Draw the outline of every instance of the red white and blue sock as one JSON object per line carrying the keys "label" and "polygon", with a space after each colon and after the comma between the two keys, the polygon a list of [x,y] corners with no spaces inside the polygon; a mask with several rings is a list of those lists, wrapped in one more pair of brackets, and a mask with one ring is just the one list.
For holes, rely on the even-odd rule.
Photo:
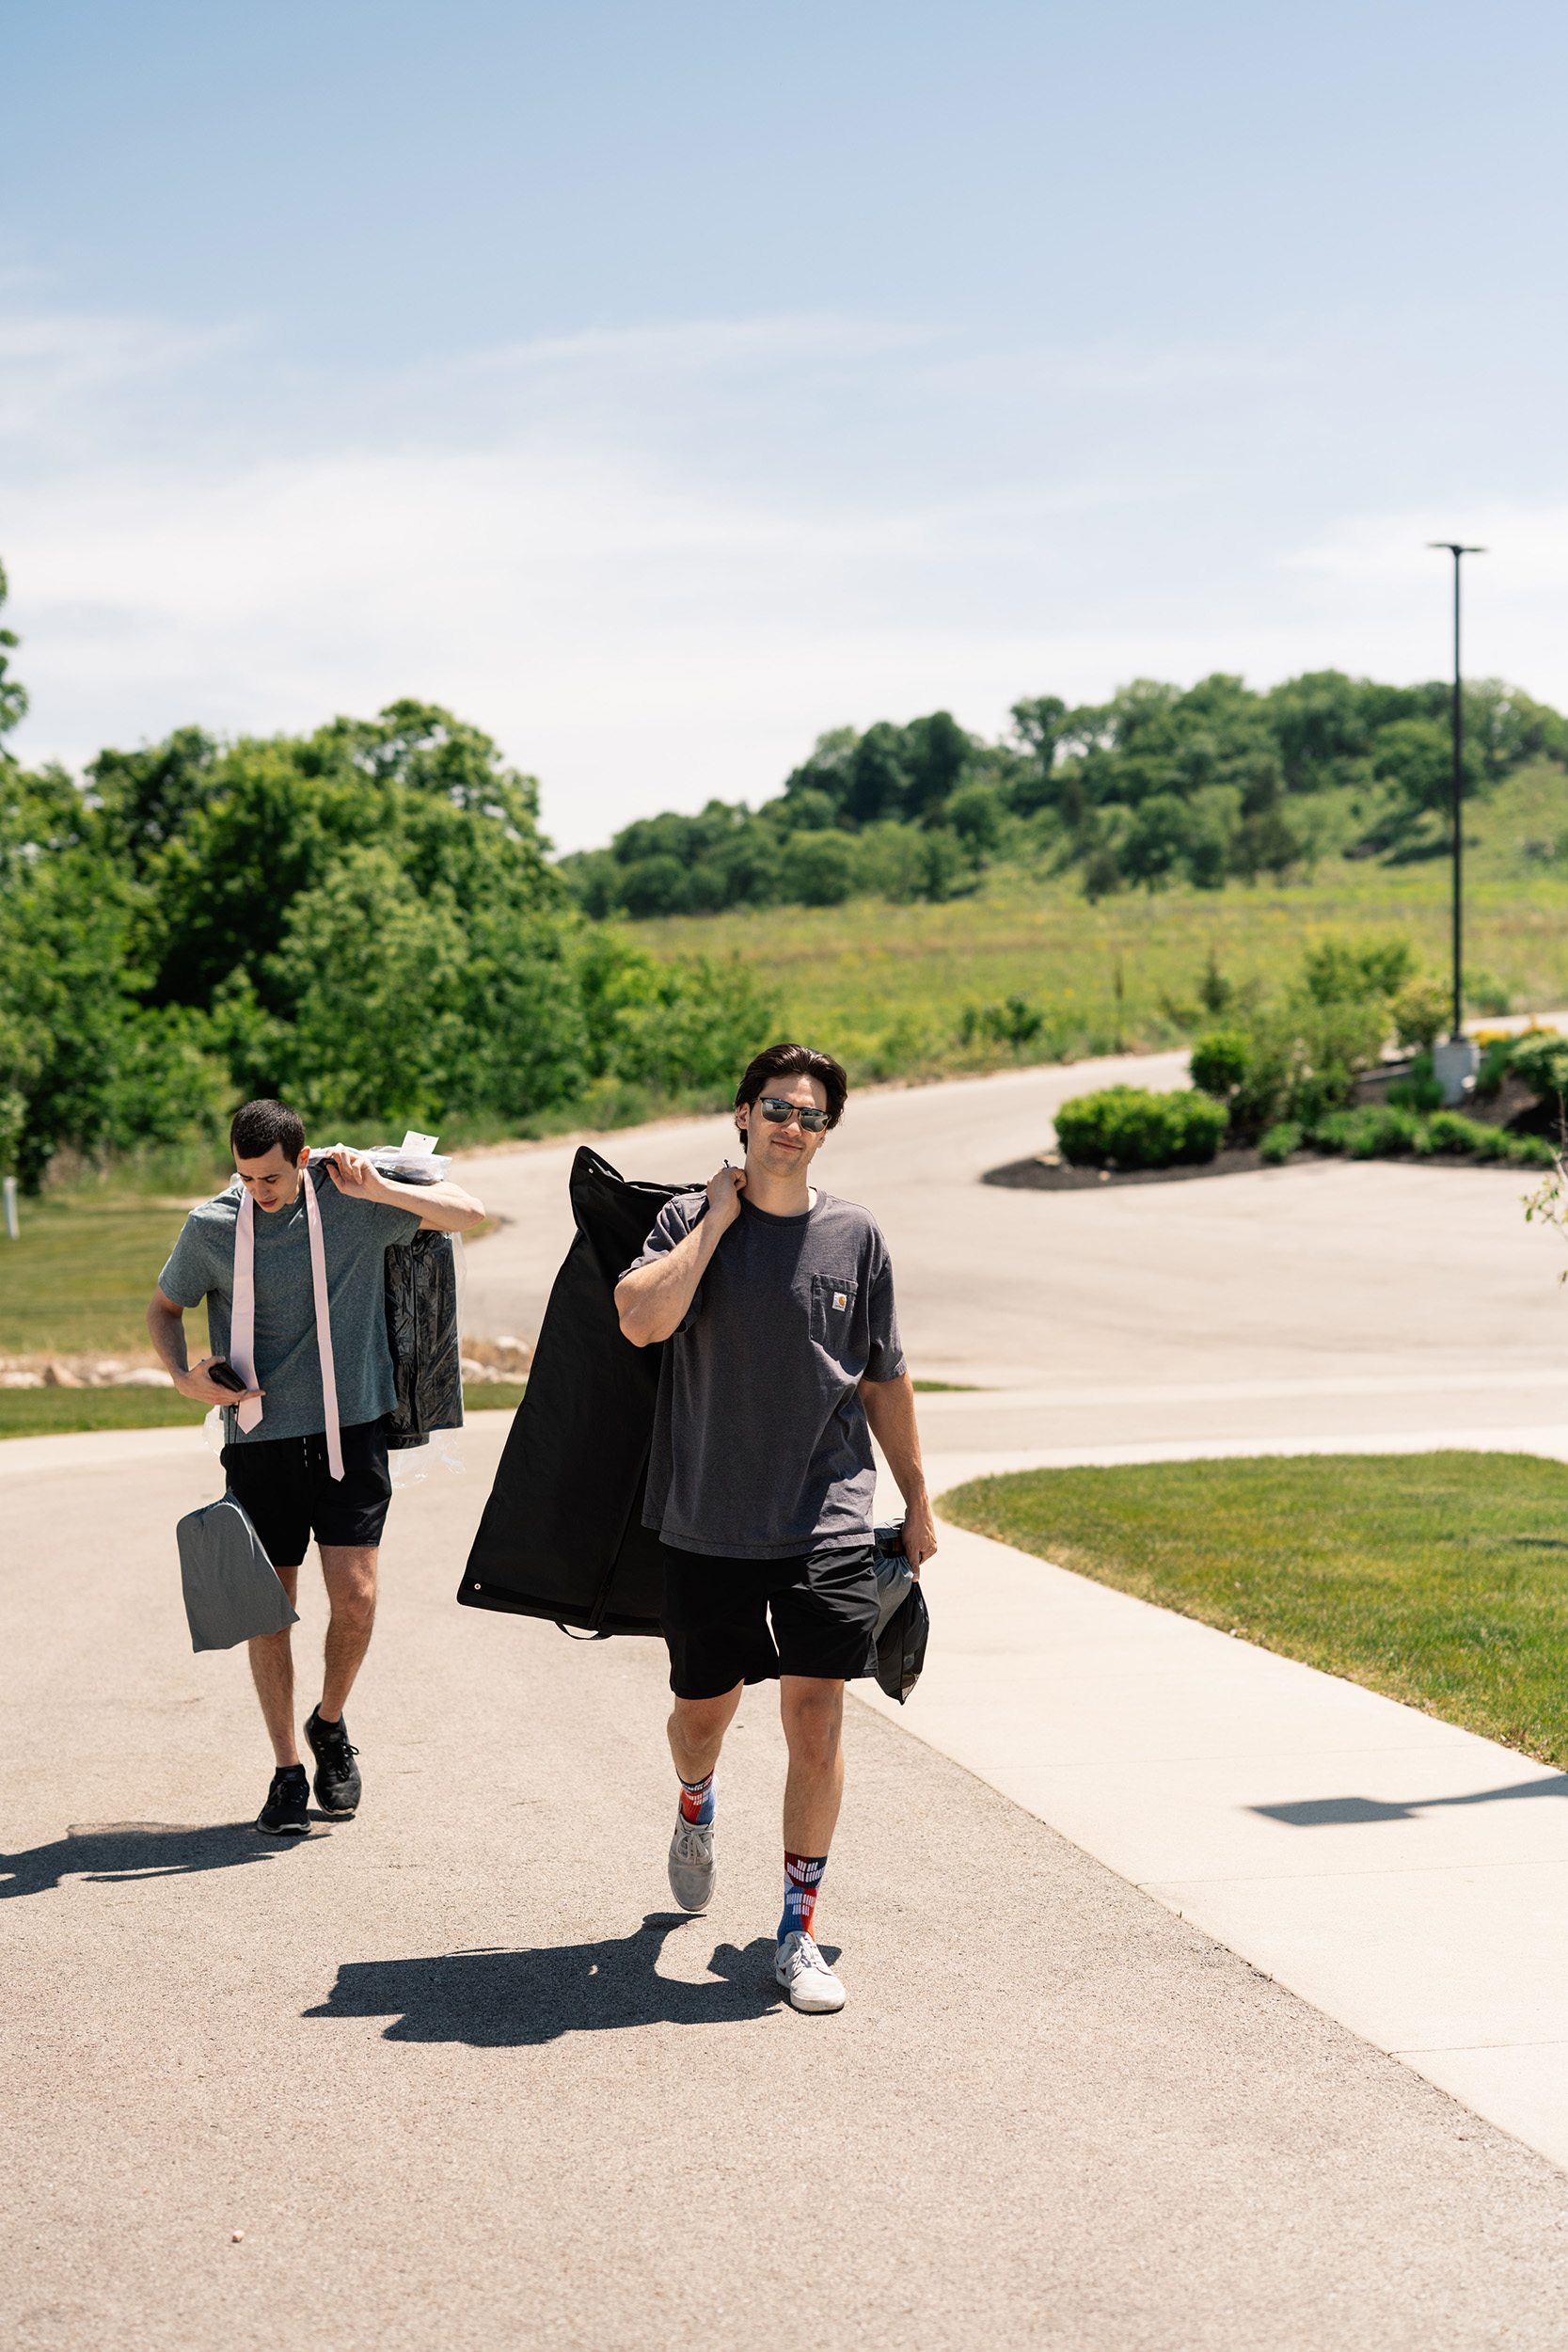
{"label": "red white and blue sock", "polygon": [[714,1785],[714,1773],[710,1772],[704,1779],[692,1783],[681,1782],[680,1810],[683,1820],[689,1824],[699,1826],[710,1825],[715,1819],[716,1804]]}
{"label": "red white and blue sock", "polygon": [[793,1931],[813,1934],[812,1922],[827,1858],[803,1856],[786,1851],[784,1857],[786,1887],[784,1912],[778,1931],[778,1940],[781,1944]]}

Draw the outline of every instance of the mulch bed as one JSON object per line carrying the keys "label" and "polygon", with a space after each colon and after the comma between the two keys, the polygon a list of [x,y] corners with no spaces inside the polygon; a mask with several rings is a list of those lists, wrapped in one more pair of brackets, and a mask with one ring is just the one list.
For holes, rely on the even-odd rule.
{"label": "mulch bed", "polygon": [[[1220,1152],[1211,1163],[1172,1165],[1168,1168],[1105,1170],[1043,1163],[1036,1158],[1023,1159],[986,1172],[979,1181],[987,1184],[1006,1188],[1061,1191],[1181,1181],[1250,1172],[1266,1165],[1257,1148],[1234,1148]],[[1283,1165],[1312,1162],[1321,1164],[1323,1155],[1303,1151]]]}
{"label": "mulch bed", "polygon": [[[1151,1168],[1102,1170],[1043,1163],[1037,1159],[1024,1159],[986,1172],[980,1180],[983,1184],[1007,1188],[1058,1191],[1169,1183],[1251,1172],[1265,1167],[1326,1167],[1337,1163],[1353,1165],[1348,1154],[1301,1150],[1283,1162],[1265,1163],[1257,1148],[1222,1150],[1212,1162]],[[1403,1153],[1388,1164],[1427,1168],[1470,1168],[1509,1164],[1481,1163],[1470,1153],[1438,1153],[1423,1156]],[[1533,1171],[1513,1167],[1509,1172],[1528,1175]]]}

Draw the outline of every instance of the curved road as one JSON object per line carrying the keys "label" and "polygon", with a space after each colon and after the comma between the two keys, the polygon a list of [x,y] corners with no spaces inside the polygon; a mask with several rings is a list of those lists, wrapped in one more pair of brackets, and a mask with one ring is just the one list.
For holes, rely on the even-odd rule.
{"label": "curved road", "polygon": [[[1045,1148],[1061,1101],[1119,1077],[1162,1087],[1181,1083],[1182,1058],[1175,1055],[1007,1073],[988,1078],[858,1095],[816,1164],[823,1184],[872,1209],[892,1247],[906,1347],[915,1376],[972,1385],[983,1393],[922,1398],[926,1450],[955,1470],[993,1458],[1133,1446],[1408,1438],[1548,1425],[1564,1420],[1568,1295],[1555,1279],[1565,1256],[1556,1236],[1523,1222],[1520,1171],[1329,1161],[1235,1176],[1068,1193],[1024,1192],[982,1185],[983,1172]],[[554,1143],[466,1155],[463,1175],[509,1223],[468,1251],[467,1319],[477,1334],[532,1337],[572,1229],[564,1184],[576,1144]],[[607,1158],[631,1175],[704,1181],[734,1143],[726,1120],[679,1121],[593,1139]]]}

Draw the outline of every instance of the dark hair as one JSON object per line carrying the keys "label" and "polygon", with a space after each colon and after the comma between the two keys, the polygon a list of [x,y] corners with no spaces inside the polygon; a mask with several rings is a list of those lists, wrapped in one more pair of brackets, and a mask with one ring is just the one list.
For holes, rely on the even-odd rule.
{"label": "dark hair", "polygon": [[735,1101],[735,1109],[753,1104],[773,1078],[805,1076],[820,1083],[826,1092],[829,1130],[837,1125],[843,1114],[848,1090],[847,1075],[842,1065],[831,1056],[794,1042],[779,1042],[759,1053],[750,1063],[738,1086]]}
{"label": "dark hair", "polygon": [[245,1104],[234,1114],[230,1132],[230,1146],[236,1159],[253,1160],[265,1157],[275,1144],[280,1147],[286,1159],[296,1167],[305,1144],[304,1125],[298,1112],[272,1099],[262,1099]]}

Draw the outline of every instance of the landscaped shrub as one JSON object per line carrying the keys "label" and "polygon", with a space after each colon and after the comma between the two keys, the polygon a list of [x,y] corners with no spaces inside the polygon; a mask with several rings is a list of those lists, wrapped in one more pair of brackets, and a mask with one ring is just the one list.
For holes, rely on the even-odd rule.
{"label": "landscaped shrub", "polygon": [[1434,1076],[1432,1054],[1429,1050],[1417,1053],[1410,1077],[1391,1081],[1386,1093],[1389,1105],[1411,1111],[1429,1113],[1441,1109],[1443,1103],[1443,1088]]}
{"label": "landscaped shrub", "polygon": [[1359,1159],[1410,1155],[1421,1157],[1462,1155],[1481,1161],[1503,1161],[1522,1167],[1550,1167],[1554,1156],[1550,1144],[1543,1137],[1513,1135],[1505,1130],[1444,1110],[1424,1119],[1399,1107],[1370,1104],[1328,1115],[1315,1123],[1303,1138],[1312,1149]]}
{"label": "landscaped shrub", "polygon": [[1196,1041],[1190,1057],[1190,1073],[1193,1084],[1221,1102],[1227,1102],[1245,1078],[1252,1057],[1250,1041],[1245,1033],[1236,1028],[1210,1032]]}
{"label": "landscaped shrub", "polygon": [[1503,1072],[1514,1075],[1544,1100],[1568,1096],[1568,1040],[1554,1031],[1527,1032],[1508,1048],[1497,1076],[1499,1082]]}
{"label": "landscaped shrub", "polygon": [[1302,1147],[1304,1132],[1299,1122],[1289,1120],[1279,1122],[1269,1128],[1259,1140],[1259,1155],[1267,1165],[1281,1165]]}
{"label": "landscaped shrub", "polygon": [[1215,1156],[1228,1124],[1226,1108],[1196,1089],[1162,1093],[1119,1085],[1064,1103],[1054,1118],[1058,1144],[1067,1162],[1077,1167],[1156,1168],[1210,1161]]}
{"label": "landscaped shrub", "polygon": [[1406,979],[1392,999],[1391,1011],[1397,1041],[1403,1048],[1428,1052],[1445,1031],[1451,1008],[1451,997],[1445,984],[1433,976],[1418,976]]}
{"label": "landscaped shrub", "polygon": [[1359,1159],[1402,1155],[1415,1151],[1421,1130],[1419,1121],[1412,1112],[1386,1105],[1370,1104],[1331,1113],[1311,1124],[1307,1139],[1314,1148]]}

